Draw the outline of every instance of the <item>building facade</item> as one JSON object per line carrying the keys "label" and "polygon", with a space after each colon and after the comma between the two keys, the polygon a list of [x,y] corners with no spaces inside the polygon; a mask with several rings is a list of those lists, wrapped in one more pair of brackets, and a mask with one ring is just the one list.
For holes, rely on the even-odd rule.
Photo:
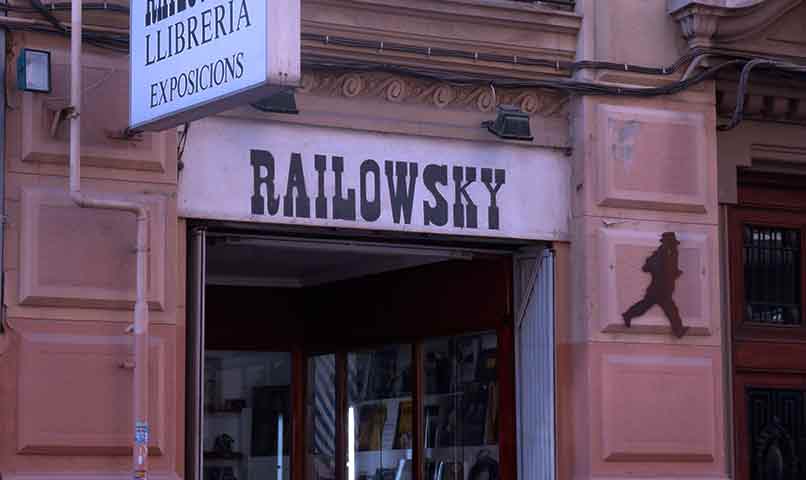
{"label": "building facade", "polygon": [[[103,198],[136,201],[148,208],[149,400],[145,440],[149,446],[149,477],[160,479],[578,479],[677,478],[757,480],[801,478],[806,467],[806,373],[804,331],[806,204],[803,73],[806,6],[802,0],[594,0],[527,2],[504,0],[301,0],[302,77],[289,104],[275,97],[159,133],[132,132],[128,127],[129,79],[128,2],[85,3],[81,161],[84,190]],[[14,2],[0,22],[5,32],[3,297],[0,343],[0,477],[17,480],[119,479],[132,477],[133,397],[132,309],[134,304],[136,221],[130,213],[78,208],[68,194],[69,52],[69,3]],[[18,62],[26,49],[50,52],[51,90],[37,93],[20,88]],[[521,121],[518,131],[500,131],[497,120]]]}

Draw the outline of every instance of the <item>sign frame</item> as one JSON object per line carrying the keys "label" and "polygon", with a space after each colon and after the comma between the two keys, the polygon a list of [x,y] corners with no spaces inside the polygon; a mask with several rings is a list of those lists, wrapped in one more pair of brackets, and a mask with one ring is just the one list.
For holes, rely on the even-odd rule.
{"label": "sign frame", "polygon": [[[139,116],[135,119],[135,69],[146,69],[143,65],[134,65],[143,58],[135,58],[135,49],[130,47],[129,78],[129,128],[138,131],[159,131],[174,127],[230,109],[266,98],[276,93],[289,90],[300,85],[301,77],[301,11],[300,0],[247,0],[255,3],[260,2],[265,4],[265,18],[254,18],[255,22],[265,22],[265,42],[261,45],[249,46],[264,49],[261,56],[265,57],[265,78],[233,90],[227,90],[210,98],[185,104],[167,112],[150,117]],[[141,42],[146,38],[146,27],[138,9],[133,8],[130,14],[130,43]],[[181,0],[154,0],[156,5],[170,5]],[[137,0],[137,3],[148,6],[148,0]],[[195,0],[194,4],[199,5],[204,0]],[[197,44],[196,48],[206,48]],[[231,3],[223,0],[222,4]]]}

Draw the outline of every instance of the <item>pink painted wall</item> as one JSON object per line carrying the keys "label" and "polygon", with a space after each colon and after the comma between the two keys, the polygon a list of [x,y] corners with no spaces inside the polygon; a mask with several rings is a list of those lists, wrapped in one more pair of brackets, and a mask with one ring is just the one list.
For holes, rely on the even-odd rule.
{"label": "pink painted wall", "polygon": [[[132,322],[135,275],[135,218],[132,214],[76,208],[67,195],[68,124],[63,122],[52,137],[49,129],[55,112],[66,106],[69,89],[68,43],[60,37],[13,32],[9,63],[16,66],[16,56],[22,46],[52,51],[54,89],[49,95],[17,92],[12,68],[8,84],[6,198],[7,211],[4,300],[9,330],[0,348],[0,470],[4,479],[131,478],[130,446],[132,438],[131,399],[133,370],[120,367],[132,358],[132,339],[124,330]],[[184,469],[184,277],[180,277],[181,255],[175,204],[176,174],[175,133],[151,134],[130,141],[111,138],[127,125],[128,57],[85,47],[83,124],[83,189],[90,193],[141,200],[150,210],[149,240],[151,273],[148,283],[152,325],[151,354],[151,441],[153,478],[180,478]]]}
{"label": "pink painted wall", "polygon": [[[679,97],[653,100],[587,98],[578,101],[574,126],[578,135],[574,160],[574,221],[571,262],[574,289],[571,295],[572,314],[563,340],[568,346],[573,378],[565,380],[561,394],[573,404],[571,419],[559,434],[579,451],[561,467],[565,478],[680,478],[727,478],[725,420],[727,416],[722,335],[717,200],[715,116],[708,88]],[[677,282],[673,298],[689,331],[681,340],[672,335],[668,319],[657,305],[633,321],[631,328],[625,326],[621,314],[642,298],[652,276],[641,270],[645,260],[659,247],[663,232],[674,232],[679,241],[679,266],[683,273]]]}

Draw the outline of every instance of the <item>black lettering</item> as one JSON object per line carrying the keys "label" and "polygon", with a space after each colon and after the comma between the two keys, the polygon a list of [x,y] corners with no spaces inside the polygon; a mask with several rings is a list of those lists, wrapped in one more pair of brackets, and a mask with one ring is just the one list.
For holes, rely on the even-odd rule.
{"label": "black lettering", "polygon": [[157,94],[156,88],[158,85],[157,83],[153,83],[150,87],[150,108],[154,108],[160,104],[155,102],[155,101]]}
{"label": "black lettering", "polygon": [[332,167],[335,177],[335,194],[333,198],[333,218],[344,220],[356,220],[355,189],[348,189],[346,198],[343,197],[343,181],[344,161],[343,157],[337,156],[332,156]]}
{"label": "black lettering", "polygon": [[194,42],[195,46],[199,46],[199,42],[196,33],[196,29],[198,25],[198,19],[194,16],[190,16],[187,21],[188,21],[188,50],[192,49]]}
{"label": "black lettering", "polygon": [[186,0],[178,0],[177,5],[177,13],[180,13],[186,9],[187,4]]}
{"label": "black lettering", "polygon": [[249,16],[248,8],[247,7],[246,0],[241,0],[240,10],[236,30],[238,32],[241,28],[242,20],[246,21],[245,22],[244,28],[251,26],[251,22]]}
{"label": "black lettering", "polygon": [[150,56],[150,49],[151,43],[150,39],[151,35],[147,33],[146,38],[146,66],[150,65],[156,62],[156,58],[152,59]]}
{"label": "black lettering", "polygon": [[160,90],[160,100],[159,104],[166,103],[167,103],[167,99],[168,97],[166,89],[167,87],[168,81],[167,79],[159,82]]}
{"label": "black lettering", "polygon": [[[303,218],[310,218],[310,200],[307,194],[301,156],[299,153],[292,153],[289,165],[286,193],[283,200],[283,214],[287,217],[294,217],[296,211],[296,217]],[[296,210],[294,207],[293,191],[296,190]]]}
{"label": "black lettering", "polygon": [[231,58],[226,58],[225,61],[226,69],[229,74],[230,79],[231,78],[236,78],[235,75],[235,67],[234,63]]}
{"label": "black lettering", "polygon": [[201,13],[202,35],[202,45],[209,43],[212,39],[212,35],[208,36],[208,34],[211,34],[212,24],[212,17],[211,19],[212,12],[211,8],[206,10]]}
{"label": "black lettering", "polygon": [[156,0],[146,0],[145,26],[151,25],[152,21],[155,22],[157,21]]}
{"label": "black lettering", "polygon": [[168,9],[167,0],[161,0],[159,9],[158,18],[160,20],[167,18],[168,14]]}
{"label": "black lettering", "polygon": [[315,157],[315,170],[317,171],[318,185],[317,195],[315,205],[316,217],[322,219],[327,218],[327,199],[324,192],[325,188],[325,174],[327,166],[327,161],[326,156],[317,154]]}
{"label": "black lettering", "polygon": [[[182,73],[178,78],[178,94],[180,98],[184,97],[187,93],[188,87],[188,76],[186,73]],[[184,80],[184,88],[183,85],[183,78]]]}
{"label": "black lettering", "polygon": [[234,30],[234,15],[233,0],[229,0],[229,32],[227,33],[232,33]]}
{"label": "black lettering", "polygon": [[[273,157],[270,152],[263,150],[251,150],[250,153],[253,170],[253,194],[251,198],[251,208],[252,214],[257,215],[265,214],[267,210],[270,215],[275,215],[279,209],[279,196],[275,196],[275,162]],[[266,186],[266,198],[262,194],[262,185]],[[267,175],[261,176],[261,169],[265,169]]]}
{"label": "black lettering", "polygon": [[237,73],[235,74],[235,78],[241,78],[243,74],[244,70],[243,60],[244,54],[243,52],[238,52],[235,57],[237,69]]}
{"label": "black lettering", "polygon": [[169,25],[167,30],[168,42],[168,52],[167,57],[169,57],[173,56],[173,50],[172,43],[173,39],[172,30],[173,25]]}
{"label": "black lettering", "polygon": [[[500,189],[505,183],[506,172],[502,169],[497,169],[485,168],[481,168],[481,179],[490,194],[490,204],[488,208],[488,223],[489,229],[496,230],[500,229],[500,221],[499,208],[497,204],[497,195]],[[495,179],[495,185],[493,188],[493,172]]]}
{"label": "black lettering", "polygon": [[184,34],[185,29],[185,25],[182,21],[176,24],[174,29],[175,37],[174,43],[176,52],[174,54],[180,54],[184,51],[186,44]]}
{"label": "black lettering", "polygon": [[[399,224],[402,212],[405,224],[410,224],[415,190],[416,186],[416,179],[418,175],[418,165],[415,163],[385,161],[385,169],[390,197],[390,201],[394,222]],[[408,187],[405,183],[408,176]]]}
{"label": "black lettering", "polygon": [[178,81],[177,77],[173,76],[170,79],[170,89],[169,87],[170,95],[170,101],[173,101],[174,97],[174,93],[177,89],[178,85]]}
{"label": "black lettering", "polygon": [[[215,78],[213,80],[216,86],[224,83],[225,69],[224,62],[220,59],[215,62],[213,73]],[[220,78],[218,77],[220,72]]]}
{"label": "black lettering", "polygon": [[214,6],[215,14],[215,34],[214,38],[218,39],[221,31],[225,36],[227,33],[224,26],[225,11],[225,7],[221,5]]}
{"label": "black lettering", "polygon": [[[453,209],[454,223],[455,227],[477,228],[477,207],[470,196],[467,192],[467,188],[476,180],[476,169],[472,167],[465,167],[453,166],[453,178],[455,186],[455,192]],[[467,205],[463,205],[463,198]]]}
{"label": "black lettering", "polygon": [[196,91],[196,79],[198,75],[198,68],[189,72],[187,76],[188,80],[188,90],[187,95],[193,95]]}
{"label": "black lettering", "polygon": [[160,46],[161,34],[161,30],[157,30],[156,35],[156,43],[157,57],[156,62],[158,62],[167,58],[167,55],[163,54],[163,53]]}
{"label": "black lettering", "polygon": [[423,181],[425,186],[433,196],[435,201],[433,206],[427,201],[423,200],[424,224],[426,226],[430,225],[445,226],[448,221],[448,205],[445,198],[437,187],[438,184],[448,186],[448,169],[446,165],[440,165],[428,164],[423,171]]}
{"label": "black lettering", "polygon": [[[199,74],[199,79],[198,81],[200,90],[203,91],[207,89],[210,85],[209,83],[205,86],[202,80],[202,78],[204,74],[204,69],[206,68],[210,69],[210,65],[206,64],[201,67]],[[212,73],[211,76],[212,78]]]}
{"label": "black lettering", "polygon": [[[361,199],[360,209],[362,218],[366,221],[371,222],[377,221],[381,214],[380,176],[380,167],[373,159],[366,159],[360,166],[360,201]],[[367,176],[371,173],[373,177],[373,201],[368,200]]]}

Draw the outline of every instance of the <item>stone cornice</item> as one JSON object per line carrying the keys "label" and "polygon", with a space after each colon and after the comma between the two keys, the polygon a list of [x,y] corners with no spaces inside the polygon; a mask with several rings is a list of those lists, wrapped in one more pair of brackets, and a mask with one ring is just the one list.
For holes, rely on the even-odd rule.
{"label": "stone cornice", "polygon": [[457,86],[449,83],[378,72],[360,72],[340,73],[321,71],[305,71],[298,92],[305,94],[351,98],[361,98],[378,100],[391,103],[422,104],[440,109],[457,110],[468,110],[485,113],[494,112],[496,105],[503,104],[515,105],[528,114],[547,117],[562,113],[568,98],[567,95],[551,90],[533,88],[499,90],[494,93],[489,86]]}
{"label": "stone cornice", "polygon": [[740,51],[754,52],[763,50],[762,46],[757,48],[742,41],[755,38],[790,12],[803,4],[805,0],[667,0],[668,11],[680,24],[683,35],[691,48],[727,48]]}
{"label": "stone cornice", "polygon": [[[415,46],[499,54],[504,56],[542,58],[554,60],[574,60],[576,53],[577,39],[581,26],[581,17],[572,12],[506,0],[408,0],[404,2],[397,0],[302,0],[302,31],[308,33],[397,43]],[[482,62],[471,59],[450,59],[386,52],[368,52],[362,49],[311,42],[303,42],[303,53],[346,59],[388,63],[415,67],[436,68],[444,71],[526,78],[549,75],[567,76],[570,72],[549,68],[502,63]]]}

